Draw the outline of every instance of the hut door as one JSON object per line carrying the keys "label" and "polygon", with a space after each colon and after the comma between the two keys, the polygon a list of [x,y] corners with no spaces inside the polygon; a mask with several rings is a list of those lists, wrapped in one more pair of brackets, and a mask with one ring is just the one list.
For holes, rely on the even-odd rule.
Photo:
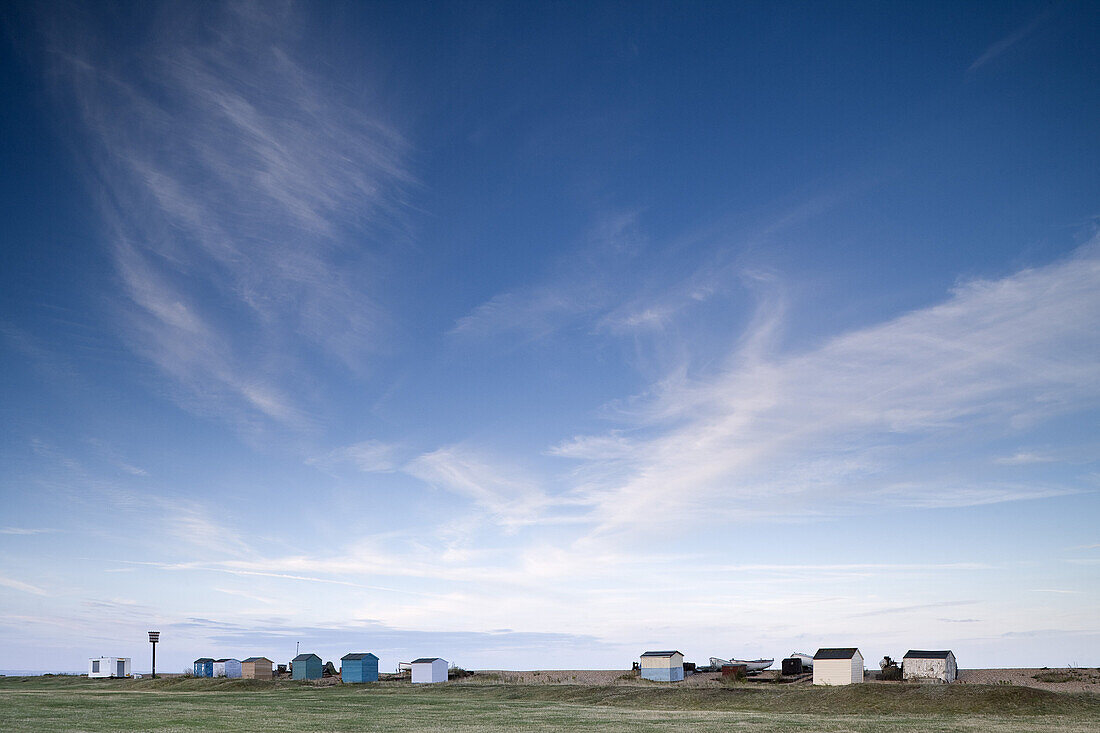
{"label": "hut door", "polygon": [[125,677],[125,660],[117,660],[117,672],[116,677]]}

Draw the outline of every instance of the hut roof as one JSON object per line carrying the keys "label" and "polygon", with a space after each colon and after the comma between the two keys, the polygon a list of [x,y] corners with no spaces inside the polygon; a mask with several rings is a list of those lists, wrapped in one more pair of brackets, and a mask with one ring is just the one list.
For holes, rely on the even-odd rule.
{"label": "hut roof", "polygon": [[243,660],[244,663],[252,663],[264,661],[271,663],[272,660],[268,659],[265,657],[250,657]]}
{"label": "hut roof", "polygon": [[953,653],[949,650],[909,650],[902,658],[934,659],[948,659],[946,658]]}
{"label": "hut roof", "polygon": [[375,654],[369,653],[351,653],[344,655],[341,659],[342,661],[347,660],[359,660],[367,658],[373,658],[377,660],[378,658]]}
{"label": "hut roof", "polygon": [[670,657],[676,654],[682,654],[681,652],[674,650],[670,650],[666,651],[649,651],[645,652],[640,656],[645,657]]}
{"label": "hut roof", "polygon": [[415,659],[410,663],[414,664],[425,663],[430,663],[438,660],[443,661],[442,658],[419,658]]}
{"label": "hut roof", "polygon": [[858,651],[858,648],[820,648],[814,656],[814,660],[828,660],[849,659],[853,658]]}
{"label": "hut roof", "polygon": [[212,658],[208,658],[204,657],[205,658],[199,658],[195,660],[195,663],[206,662],[212,662],[216,661]]}
{"label": "hut roof", "polygon": [[310,653],[303,653],[295,657],[292,661],[296,662],[301,661],[307,661],[311,659],[317,659],[319,662],[321,659],[318,655]]}

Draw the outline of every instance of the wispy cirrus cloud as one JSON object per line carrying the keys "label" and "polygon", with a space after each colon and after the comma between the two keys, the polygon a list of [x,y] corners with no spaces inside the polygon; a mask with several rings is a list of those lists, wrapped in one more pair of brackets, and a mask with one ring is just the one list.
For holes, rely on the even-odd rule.
{"label": "wispy cirrus cloud", "polygon": [[975,71],[1008,52],[1014,46],[1032,34],[1042,23],[1047,17],[1049,13],[1043,13],[1020,28],[989,46],[981,55],[973,61],[967,69],[967,74]]}
{"label": "wispy cirrus cloud", "polygon": [[379,337],[389,326],[384,309],[371,295],[381,248],[365,249],[363,243],[379,233],[398,231],[404,187],[413,181],[404,165],[406,143],[380,112],[321,78],[294,31],[309,21],[294,3],[271,5],[228,3],[198,7],[160,5],[141,35],[128,45],[107,44],[112,31],[74,5],[43,20],[51,47],[50,68],[62,105],[77,117],[92,190],[97,193],[119,282],[118,318],[130,347],[169,377],[176,397],[190,409],[224,416],[249,429],[265,422],[303,427],[312,421],[301,389],[289,389],[291,375],[300,383],[306,361],[318,353],[350,370],[361,371],[379,349]]}
{"label": "wispy cirrus cloud", "polygon": [[468,339],[502,336],[532,341],[571,329],[602,335],[672,337],[674,329],[691,320],[704,305],[714,305],[721,297],[745,282],[771,278],[765,267],[746,267],[754,248],[852,201],[875,184],[877,178],[846,176],[811,194],[802,193],[780,202],[756,223],[748,226],[739,221],[722,220],[662,243],[651,242],[644,232],[641,211],[609,212],[585,233],[578,245],[540,281],[499,293],[456,320],[450,335]]}
{"label": "wispy cirrus cloud", "polygon": [[1100,246],[1095,241],[1065,260],[1005,277],[960,284],[945,302],[839,336],[812,351],[787,356],[777,352],[775,334],[782,326],[782,305],[766,302],[755,324],[740,340],[722,368],[698,376],[683,367],[655,385],[651,392],[610,411],[631,428],[600,435],[575,437],[552,448],[550,453],[578,459],[576,492],[605,531],[673,523],[834,516],[872,506],[944,507],[1047,497],[1082,489],[1066,482],[1021,484],[1012,473],[958,471],[986,449],[983,442],[1015,436],[1026,439],[1031,428],[1045,420],[1094,408],[1100,403],[1100,339],[1091,324],[1100,319]]}
{"label": "wispy cirrus cloud", "polygon": [[546,510],[555,503],[537,481],[519,468],[488,459],[477,451],[461,445],[450,445],[420,456],[402,468],[405,472],[427,483],[447,490],[470,500],[499,524],[513,529],[528,524],[547,521]]}
{"label": "wispy cirrus cloud", "polygon": [[995,458],[994,462],[1003,465],[1025,465],[1043,463],[1047,463],[1055,460],[1054,458],[1045,454],[1032,451],[1019,451],[1010,456],[1003,456]]}
{"label": "wispy cirrus cloud", "polygon": [[644,240],[638,230],[638,212],[628,211],[608,214],[587,232],[578,246],[568,259],[556,264],[556,271],[542,281],[515,288],[499,294],[480,304],[456,321],[450,332],[453,337],[480,339],[504,335],[529,339],[542,338],[608,309],[618,296],[607,282],[609,273],[613,273],[635,258]]}
{"label": "wispy cirrus cloud", "polygon": [[312,465],[331,468],[343,463],[350,464],[360,471],[368,473],[389,473],[395,471],[403,462],[401,456],[408,451],[401,445],[374,440],[366,440],[329,451],[325,454],[306,461]]}
{"label": "wispy cirrus cloud", "polygon": [[41,587],[15,579],[6,577],[0,576],[0,586],[35,595],[48,595],[47,591]]}
{"label": "wispy cirrus cloud", "polygon": [[886,607],[851,615],[856,617],[871,616],[883,613],[892,614],[897,614],[910,613],[916,611],[924,611],[939,608],[975,605],[979,601],[971,600],[956,600],[949,601],[901,606]]}

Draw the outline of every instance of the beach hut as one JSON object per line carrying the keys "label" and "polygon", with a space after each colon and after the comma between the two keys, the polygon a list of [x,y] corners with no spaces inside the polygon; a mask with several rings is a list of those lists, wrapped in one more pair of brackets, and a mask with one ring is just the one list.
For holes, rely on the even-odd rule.
{"label": "beach hut", "polygon": [[242,678],[242,663],[238,660],[231,658],[222,658],[214,661],[213,666],[213,677],[238,678]]}
{"label": "beach hut", "polygon": [[951,682],[956,681],[958,672],[955,656],[951,650],[909,650],[902,659],[902,672],[904,680]]}
{"label": "beach hut", "polygon": [[813,661],[813,685],[844,685],[864,682],[864,659],[857,648],[820,648],[814,656]]}
{"label": "beach hut", "polygon": [[656,681],[675,682],[684,680],[683,663],[684,657],[682,653],[674,650],[668,651],[647,651],[640,656],[639,673],[641,678]]}
{"label": "beach hut", "polygon": [[127,678],[131,676],[131,658],[103,657],[89,658],[88,675],[89,678]]}
{"label": "beach hut", "polygon": [[446,682],[448,678],[448,662],[441,658],[419,658],[413,660],[411,664],[411,683],[433,683]]}
{"label": "beach hut", "polygon": [[323,667],[321,658],[317,654],[308,653],[306,654],[300,654],[293,659],[292,675],[292,679],[297,680],[306,680],[321,679],[323,675]]}
{"label": "beach hut", "polygon": [[262,657],[250,657],[244,660],[241,664],[241,677],[247,679],[273,679],[272,667],[273,663],[272,660]]}
{"label": "beach hut", "polygon": [[214,658],[199,658],[194,661],[193,670],[193,676],[198,677],[214,677]]}
{"label": "beach hut", "polygon": [[371,653],[348,653],[341,658],[342,663],[340,672],[342,681],[346,683],[361,683],[378,681],[378,657]]}

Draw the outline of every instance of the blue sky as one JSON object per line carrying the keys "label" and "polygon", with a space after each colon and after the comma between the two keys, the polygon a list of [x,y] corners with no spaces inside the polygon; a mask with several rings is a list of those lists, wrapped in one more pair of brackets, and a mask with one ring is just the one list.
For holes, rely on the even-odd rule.
{"label": "blue sky", "polygon": [[784,655],[830,645],[859,646],[870,661],[911,648],[954,648],[962,666],[1100,665],[1100,230],[1100,12],[1090,3],[995,4],[682,4],[284,3],[13,6],[3,12],[0,202],[4,222],[0,287],[0,669],[80,669],[89,655],[147,656],[146,629],[161,629],[160,669],[181,669],[197,655],[292,657],[296,642],[328,659],[370,649],[386,668],[412,656],[439,655],[471,668],[624,668],[645,648],[681,648],[689,658]]}

